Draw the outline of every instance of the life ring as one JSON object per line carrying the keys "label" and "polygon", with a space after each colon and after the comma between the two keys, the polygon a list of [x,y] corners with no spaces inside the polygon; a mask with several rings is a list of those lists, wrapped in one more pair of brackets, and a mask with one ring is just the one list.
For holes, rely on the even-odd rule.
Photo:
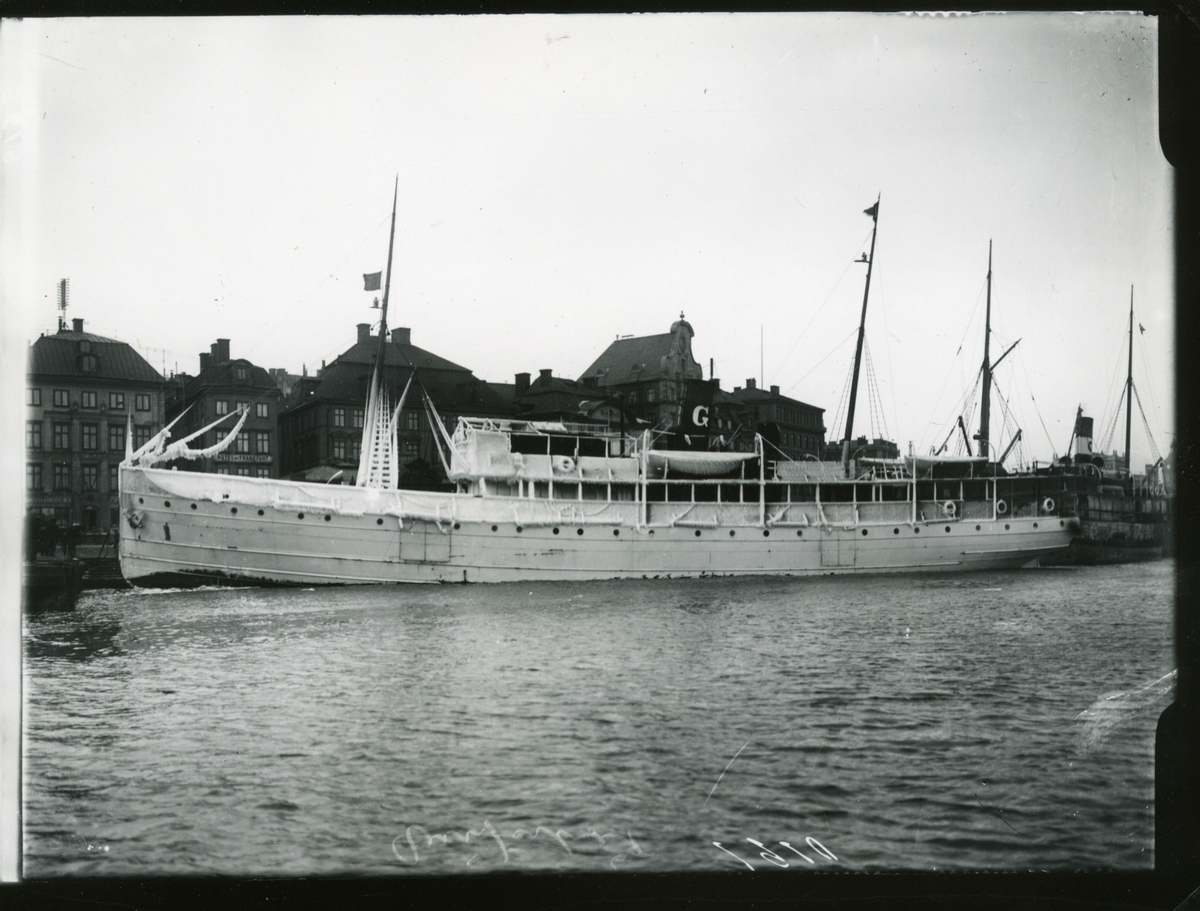
{"label": "life ring", "polygon": [[565,474],[573,473],[575,468],[575,463],[572,457],[563,455],[553,457],[553,467],[555,472]]}
{"label": "life ring", "polygon": [[954,518],[957,513],[957,508],[956,503],[952,500],[947,500],[942,506],[943,514],[948,518]]}
{"label": "life ring", "polygon": [[996,504],[996,511],[997,515],[1003,515],[1007,514],[1008,510],[1008,506],[1005,500],[998,500]]}
{"label": "life ring", "polygon": [[1044,499],[1042,506],[1044,512],[1048,514],[1053,512],[1056,506],[1055,502],[1052,498],[1048,497]]}

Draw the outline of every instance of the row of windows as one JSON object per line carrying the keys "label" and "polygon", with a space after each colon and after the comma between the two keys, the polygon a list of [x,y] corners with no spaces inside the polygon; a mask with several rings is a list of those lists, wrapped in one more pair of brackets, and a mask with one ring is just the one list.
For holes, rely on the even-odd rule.
{"label": "row of windows", "polygon": [[266,478],[270,477],[270,471],[268,466],[236,466],[232,469],[227,466],[219,466],[216,470],[217,474],[242,476]]}
{"label": "row of windows", "polygon": [[[98,424],[83,422],[80,426],[80,448],[84,451],[100,451],[99,445],[100,433]],[[54,450],[63,451],[71,449],[71,423],[52,422],[52,441]],[[125,425],[110,423],[108,427],[108,451],[121,452],[125,447]],[[43,423],[39,421],[28,421],[26,425],[26,447],[32,449],[41,449],[43,441]],[[147,426],[134,426],[134,449],[138,448],[146,444],[151,437],[151,428]]]}
{"label": "row of windows", "polygon": [[[56,463],[52,466],[53,476],[53,490],[59,492],[71,490],[72,466],[68,463]],[[80,468],[82,491],[97,491],[100,474],[100,465],[84,465]],[[28,463],[26,489],[30,491],[44,491],[44,483],[43,465],[39,463]],[[108,492],[115,493],[118,488],[118,466],[111,463],[108,467]]]}
{"label": "row of windows", "polygon": [[[249,403],[245,402],[238,402],[234,403],[228,400],[223,400],[219,399],[215,401],[215,412],[217,416],[229,414],[231,405],[235,407],[238,413],[242,413],[249,407]],[[269,417],[269,403],[263,402],[257,402],[255,405],[255,416],[258,418],[265,418]]]}
{"label": "row of windows", "polygon": [[[332,425],[336,427],[346,427],[346,415],[347,409],[343,407],[334,407],[331,411],[331,417]],[[364,420],[364,410],[361,408],[350,409],[351,415],[351,427],[356,428],[362,428]],[[405,418],[406,422],[417,417],[415,413],[406,413]]]}
{"label": "row of windows", "polygon": [[[331,439],[331,458],[336,459],[359,459],[361,450],[361,444],[359,439],[348,439],[344,436],[334,435]],[[418,451],[418,444],[416,440],[402,440],[402,451],[404,456],[410,460],[417,457]]]}
{"label": "row of windows", "polygon": [[[80,393],[79,406],[84,409],[97,409],[102,400],[98,392],[91,390],[85,390]],[[62,389],[52,389],[53,406],[57,408],[70,408],[70,390]],[[111,410],[123,411],[125,407],[125,393],[108,392],[107,407]],[[151,410],[151,394],[136,393],[133,397],[135,411],[147,412]],[[26,390],[26,405],[31,406],[42,406],[42,389],[29,386]]]}

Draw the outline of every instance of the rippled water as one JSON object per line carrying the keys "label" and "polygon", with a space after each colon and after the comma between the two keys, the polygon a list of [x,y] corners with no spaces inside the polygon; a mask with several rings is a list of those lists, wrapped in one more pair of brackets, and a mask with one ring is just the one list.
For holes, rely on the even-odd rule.
{"label": "rippled water", "polygon": [[614,582],[572,584],[88,592],[74,613],[28,618],[26,643],[25,876],[113,874],[404,874],[502,869],[600,870],[770,869],[1151,868],[1153,860],[1153,740],[1156,718],[1172,697],[1172,562],[1116,567],[1068,568],[946,576]]}

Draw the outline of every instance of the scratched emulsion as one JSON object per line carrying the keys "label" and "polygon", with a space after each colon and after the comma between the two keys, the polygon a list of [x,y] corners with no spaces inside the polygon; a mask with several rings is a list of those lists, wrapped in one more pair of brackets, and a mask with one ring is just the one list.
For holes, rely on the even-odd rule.
{"label": "scratched emulsion", "polygon": [[28,618],[26,654],[25,875],[457,873],[503,869],[653,870],[754,869],[768,876],[815,869],[1149,869],[1153,858],[1153,736],[1157,717],[1172,696],[1172,562],[1136,566],[1054,569],[951,576],[673,581],[305,590],[264,589],[88,593],[73,613]]}

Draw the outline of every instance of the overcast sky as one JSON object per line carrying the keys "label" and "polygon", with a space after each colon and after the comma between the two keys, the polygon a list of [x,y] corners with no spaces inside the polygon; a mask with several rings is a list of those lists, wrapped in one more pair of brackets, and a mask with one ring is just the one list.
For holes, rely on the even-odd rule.
{"label": "overcast sky", "polygon": [[[16,213],[20,274],[8,276],[7,332],[24,342],[56,328],[55,281],[71,277],[70,319],[136,346],[156,368],[191,373],[216,337],[260,366],[313,371],[354,342],[356,323],[377,319],[361,275],[385,268],[393,181],[400,180],[389,325],[411,327],[413,342],[492,381],[512,382],[516,371],[578,377],[616,336],[664,333],[682,311],[695,330],[694,355],[730,389],[753,377],[825,410],[831,440],[853,358],[871,224],[863,211],[882,195],[866,334],[883,417],[862,386],[855,428],[928,451],[948,434],[981,362],[988,245],[993,240],[993,359],[1021,338],[995,375],[1024,433],[1027,459],[1064,452],[1080,403],[1104,436],[1124,382],[1130,285],[1136,310],[1135,382],[1162,455],[1172,441],[1173,318],[1171,172],[1158,147],[1156,19],[1135,14],[1021,14],[933,17],[857,14],[380,18],[94,19],[6,22],[6,216]],[[1134,465],[1152,458],[1135,410]],[[1124,415],[1113,438],[1123,450]]]}

